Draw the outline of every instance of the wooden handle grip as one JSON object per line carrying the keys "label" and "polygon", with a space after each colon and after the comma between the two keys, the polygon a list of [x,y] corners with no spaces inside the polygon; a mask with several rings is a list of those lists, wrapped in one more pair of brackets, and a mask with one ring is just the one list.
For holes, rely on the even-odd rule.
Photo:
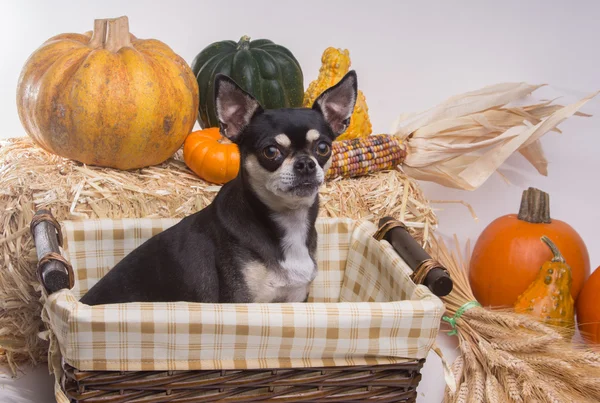
{"label": "wooden handle grip", "polygon": [[59,241],[55,226],[47,220],[42,218],[44,216],[53,218],[49,210],[39,210],[36,213],[32,222],[31,230],[39,262],[46,261],[38,266],[38,276],[47,293],[50,294],[65,288],[71,288],[71,279],[69,275],[69,270],[63,262],[53,259],[43,259],[54,254],[60,255]]}
{"label": "wooden handle grip", "polygon": [[[425,262],[429,262],[433,261],[431,257],[418,243],[403,226],[397,226],[388,230],[382,238],[390,243],[393,248],[414,272]],[[438,264],[429,271],[421,283],[430,289],[433,294],[440,297],[448,295],[452,291],[453,283],[446,269],[442,266]],[[383,217],[379,222],[380,227],[391,221],[397,221],[391,217]]]}

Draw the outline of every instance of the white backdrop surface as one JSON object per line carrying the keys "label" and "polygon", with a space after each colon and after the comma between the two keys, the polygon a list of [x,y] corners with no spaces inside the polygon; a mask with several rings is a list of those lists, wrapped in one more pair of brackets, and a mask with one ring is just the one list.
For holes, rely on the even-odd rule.
{"label": "white backdrop surface", "polygon": [[[1,138],[25,135],[18,118],[15,103],[15,88],[20,71],[27,57],[46,39],[61,32],[84,32],[91,29],[94,19],[128,15],[132,33],[142,38],[156,38],[168,44],[189,63],[199,51],[212,42],[227,39],[237,40],[245,33],[254,39],[267,38],[287,47],[295,54],[303,68],[306,85],[317,76],[322,52],[328,45],[350,49],[353,67],[358,73],[360,88],[366,95],[375,132],[387,132],[399,114],[425,110],[454,95],[504,81],[520,81],[551,84],[549,88],[537,91],[543,97],[561,96],[560,102],[572,102],[600,88],[600,2],[592,1],[413,2],[393,1],[230,1],[78,1],[0,1],[3,20],[0,29],[0,89]],[[517,211],[522,190],[533,185],[551,194],[551,216],[569,222],[583,237],[590,252],[592,269],[600,265],[600,214],[596,204],[599,197],[600,97],[587,104],[583,111],[594,114],[591,118],[572,118],[561,125],[564,134],[549,133],[541,139],[550,164],[548,178],[538,175],[521,156],[511,157],[501,170],[510,184],[496,174],[475,192],[458,191],[429,183],[422,183],[426,197],[433,200],[464,200],[473,206],[479,218],[476,222],[462,205],[439,204],[439,233],[449,237],[456,233],[462,241],[476,238],[487,224],[496,217]],[[53,402],[51,381],[43,367],[20,376],[18,380],[0,378],[0,402]],[[430,353],[419,388],[419,402],[438,402],[442,400],[443,380],[439,359]],[[454,340],[441,335],[439,341],[450,360],[454,359]]]}

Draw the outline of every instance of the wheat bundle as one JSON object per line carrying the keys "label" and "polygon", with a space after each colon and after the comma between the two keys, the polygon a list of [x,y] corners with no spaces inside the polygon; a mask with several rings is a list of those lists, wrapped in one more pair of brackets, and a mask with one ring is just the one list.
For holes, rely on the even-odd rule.
{"label": "wheat bundle", "polygon": [[448,270],[454,282],[453,292],[443,298],[447,311],[446,319],[454,329],[450,332],[458,337],[460,354],[451,367],[456,384],[455,393],[446,388],[445,399],[446,403],[463,402],[493,403],[502,402],[600,402],[600,354],[570,340],[571,333],[567,330],[546,326],[532,317],[506,310],[491,310],[481,307],[476,301],[469,284],[467,272],[468,260],[464,259],[457,246],[456,251],[450,252],[441,239],[432,239],[433,254]]}

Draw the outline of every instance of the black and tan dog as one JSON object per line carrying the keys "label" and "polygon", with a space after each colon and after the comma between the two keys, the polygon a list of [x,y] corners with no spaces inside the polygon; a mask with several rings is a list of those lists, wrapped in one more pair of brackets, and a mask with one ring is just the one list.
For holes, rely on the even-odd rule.
{"label": "black and tan dog", "polygon": [[228,77],[220,75],[215,78],[215,103],[222,134],[240,146],[241,163],[239,176],[223,186],[210,205],[150,239],[130,253],[82,297],[81,302],[91,305],[140,301],[179,301],[220,303],[241,302],[299,302],[307,300],[309,286],[317,274],[316,257],[317,234],[314,226],[319,207],[318,189],[323,182],[331,160],[332,141],[348,127],[357,96],[357,78],[352,70],[335,86],[324,92],[310,108],[263,110],[260,103]]}

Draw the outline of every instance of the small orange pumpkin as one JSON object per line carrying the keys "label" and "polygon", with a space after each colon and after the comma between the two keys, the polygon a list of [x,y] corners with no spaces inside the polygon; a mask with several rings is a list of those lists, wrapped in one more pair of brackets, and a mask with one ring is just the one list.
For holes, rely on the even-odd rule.
{"label": "small orange pumpkin", "polygon": [[240,156],[238,146],[221,135],[219,129],[215,127],[193,132],[185,140],[183,152],[185,162],[188,167],[201,178],[209,182],[217,184],[223,184],[228,182],[236,177],[239,171],[240,161]]}
{"label": "small orange pumpkin", "polygon": [[469,280],[475,297],[484,306],[508,307],[513,306],[517,299],[535,279],[542,264],[552,258],[550,251],[540,240],[541,236],[545,235],[552,239],[572,269],[571,295],[575,301],[590,271],[590,263],[588,251],[584,242],[578,233],[567,223],[550,217],[549,204],[549,194],[534,188],[530,188],[523,192],[519,214],[510,214],[497,218],[484,229],[474,247],[470,263]]}
{"label": "small orange pumpkin", "polygon": [[548,237],[544,236],[540,239],[549,247],[553,255],[552,259],[544,263],[540,269],[535,280],[530,285],[524,293],[520,295],[514,306],[515,312],[529,314],[551,325],[564,327],[568,329],[574,329],[574,301],[570,292],[572,280],[571,269],[554,243]]}
{"label": "small orange pumpkin", "polygon": [[600,267],[598,267],[585,283],[583,288],[579,295],[576,303],[577,321],[579,329],[586,341],[600,345]]}

